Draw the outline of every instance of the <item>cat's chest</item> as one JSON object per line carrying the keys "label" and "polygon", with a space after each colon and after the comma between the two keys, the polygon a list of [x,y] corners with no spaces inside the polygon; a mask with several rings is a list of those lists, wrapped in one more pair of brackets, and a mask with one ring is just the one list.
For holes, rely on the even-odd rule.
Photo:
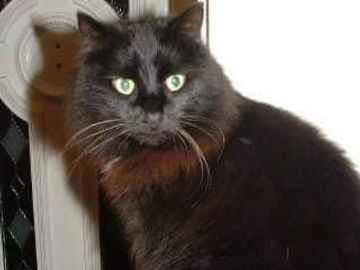
{"label": "cat's chest", "polygon": [[120,160],[111,166],[103,176],[102,183],[111,200],[116,200],[124,194],[133,194],[154,187],[164,187],[174,185],[180,180],[189,178],[200,173],[201,177],[205,177],[204,171],[209,164],[204,164],[205,157],[210,161],[218,150],[218,147],[207,141],[199,141],[199,148],[201,154],[197,151],[185,151],[176,148],[160,150],[147,149],[140,151]]}
{"label": "cat's chest", "polygon": [[143,189],[147,189],[152,186],[157,185],[166,185],[178,178],[182,170],[191,169],[194,165],[194,161],[191,155],[188,157],[181,153],[175,150],[170,151],[142,151],[118,162],[105,174],[102,180],[102,184],[112,200],[116,200],[120,196],[131,193],[134,194]]}

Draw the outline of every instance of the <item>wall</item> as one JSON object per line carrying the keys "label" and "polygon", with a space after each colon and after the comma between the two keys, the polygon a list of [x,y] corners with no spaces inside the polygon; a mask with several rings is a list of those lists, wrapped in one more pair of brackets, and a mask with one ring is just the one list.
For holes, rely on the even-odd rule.
{"label": "wall", "polygon": [[222,64],[237,90],[250,97],[276,105],[291,111],[321,128],[325,135],[342,146],[360,172],[360,105],[360,2],[349,0],[304,0],[300,1],[280,0],[226,0],[210,2],[210,46],[217,59]]}

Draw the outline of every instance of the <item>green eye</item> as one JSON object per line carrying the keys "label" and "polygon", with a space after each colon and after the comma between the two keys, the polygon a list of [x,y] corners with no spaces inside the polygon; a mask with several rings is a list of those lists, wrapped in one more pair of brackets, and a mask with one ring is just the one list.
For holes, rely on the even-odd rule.
{"label": "green eye", "polygon": [[185,76],[180,74],[176,74],[169,76],[165,81],[165,83],[168,89],[173,92],[180,90],[183,86],[185,82]]}
{"label": "green eye", "polygon": [[131,95],[135,88],[135,82],[131,79],[127,78],[123,78],[119,77],[112,80],[112,84],[115,89],[119,92],[124,95]]}

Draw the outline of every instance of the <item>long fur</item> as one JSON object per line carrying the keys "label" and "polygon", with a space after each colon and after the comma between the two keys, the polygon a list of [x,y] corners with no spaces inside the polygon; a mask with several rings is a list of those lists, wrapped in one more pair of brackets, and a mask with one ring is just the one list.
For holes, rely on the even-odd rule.
{"label": "long fur", "polygon": [[[102,173],[101,184],[124,224],[126,237],[129,242],[136,269],[156,270],[171,269],[312,270],[354,270],[360,268],[360,196],[359,177],[338,148],[324,138],[314,127],[285,111],[246,98],[235,92],[221,68],[198,39],[203,7],[196,5],[175,18],[163,18],[151,21],[127,22],[121,21],[111,25],[103,25],[81,15],[79,19],[84,38],[82,62],[69,95],[69,122],[78,133],[73,142],[88,148],[84,155],[92,159]],[[111,88],[109,78],[115,75],[127,76],[135,79],[138,85],[137,94],[125,98]],[[172,73],[186,73],[188,80],[184,89],[177,94],[166,93],[163,87],[163,80]],[[160,113],[157,138],[148,139],[148,114]]]}

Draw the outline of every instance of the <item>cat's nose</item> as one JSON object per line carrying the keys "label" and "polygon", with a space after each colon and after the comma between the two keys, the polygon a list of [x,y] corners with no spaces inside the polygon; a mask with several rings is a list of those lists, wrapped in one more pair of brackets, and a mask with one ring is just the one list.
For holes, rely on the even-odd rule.
{"label": "cat's nose", "polygon": [[140,96],[137,101],[140,106],[142,107],[145,112],[150,113],[155,113],[162,112],[163,108],[165,104],[165,99],[164,95],[159,95],[151,94],[153,95]]}

